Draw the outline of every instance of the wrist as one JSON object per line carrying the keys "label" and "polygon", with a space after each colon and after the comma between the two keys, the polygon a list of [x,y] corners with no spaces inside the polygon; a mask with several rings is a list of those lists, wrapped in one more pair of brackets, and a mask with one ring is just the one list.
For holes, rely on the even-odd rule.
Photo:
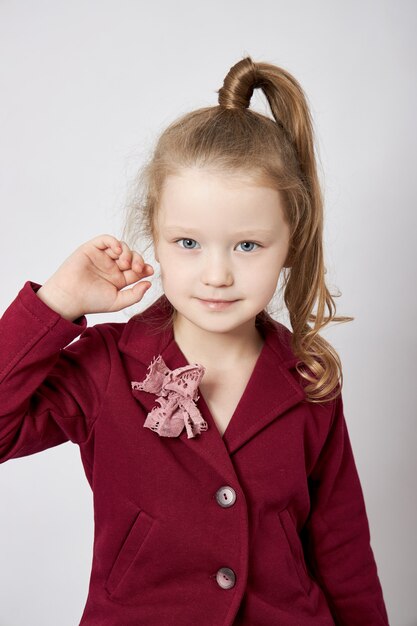
{"label": "wrist", "polygon": [[74,301],[70,302],[70,299],[67,294],[63,293],[61,289],[57,287],[49,285],[46,283],[37,290],[36,294],[47,306],[69,321],[73,321],[84,314],[74,307]]}

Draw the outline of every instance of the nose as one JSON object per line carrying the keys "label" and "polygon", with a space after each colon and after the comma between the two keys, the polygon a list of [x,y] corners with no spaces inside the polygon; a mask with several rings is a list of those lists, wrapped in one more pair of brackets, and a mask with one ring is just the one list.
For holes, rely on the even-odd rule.
{"label": "nose", "polygon": [[218,251],[205,255],[203,262],[203,267],[201,273],[201,279],[204,284],[216,287],[229,286],[233,284],[233,274],[230,260],[227,255]]}

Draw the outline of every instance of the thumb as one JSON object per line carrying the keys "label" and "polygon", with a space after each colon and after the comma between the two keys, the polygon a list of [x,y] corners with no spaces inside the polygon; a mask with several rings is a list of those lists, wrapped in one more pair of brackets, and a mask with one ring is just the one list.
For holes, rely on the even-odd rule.
{"label": "thumb", "polygon": [[131,288],[126,288],[118,292],[116,300],[112,309],[114,311],[118,311],[122,309],[130,306],[140,301],[147,290],[152,284],[148,281],[140,282],[135,285]]}

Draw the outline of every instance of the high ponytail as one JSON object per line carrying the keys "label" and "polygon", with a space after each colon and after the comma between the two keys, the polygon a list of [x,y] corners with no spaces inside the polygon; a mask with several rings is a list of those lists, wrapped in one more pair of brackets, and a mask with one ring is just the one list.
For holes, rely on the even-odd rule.
{"label": "high ponytail", "polygon": [[[123,237],[133,246],[139,236],[147,237],[150,246],[157,238],[155,219],[164,178],[184,168],[199,166],[215,171],[245,174],[251,181],[276,188],[282,197],[286,219],[290,228],[290,249],[283,271],[283,298],[288,311],[292,332],[292,350],[298,358],[297,370],[304,381],[306,397],[310,402],[330,401],[340,393],[343,382],[341,362],[335,350],[318,332],[329,323],[352,321],[352,317],[336,316],[335,302],[326,285],[323,251],[323,198],[317,171],[313,125],[306,97],[300,85],[290,73],[278,66],[262,62],[254,62],[248,56],[234,65],[228,72],[218,93],[218,106],[202,108],[186,114],[173,122],[160,136],[152,156],[142,171],[137,189],[140,193],[133,196]],[[253,91],[258,88],[262,90],[269,104],[273,119],[249,109]],[[260,315],[269,315],[266,308]]]}

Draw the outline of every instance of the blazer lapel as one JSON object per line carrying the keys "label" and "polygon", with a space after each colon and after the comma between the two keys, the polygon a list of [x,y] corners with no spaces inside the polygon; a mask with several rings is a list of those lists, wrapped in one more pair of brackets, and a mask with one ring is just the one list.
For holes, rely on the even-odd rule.
{"label": "blazer lapel", "polygon": [[286,411],[305,398],[305,393],[302,386],[298,384],[289,371],[294,367],[298,359],[294,358],[284,361],[279,346],[279,341],[277,333],[271,325],[264,329],[265,342],[248,383],[224,434],[223,438],[230,454],[245,444],[259,432],[280,416]]}
{"label": "blazer lapel", "polygon": [[[264,344],[244,392],[222,437],[219,432],[205,400],[200,393],[196,404],[208,425],[208,430],[193,438],[188,438],[185,427],[177,439],[192,449],[207,462],[231,480],[236,476],[230,456],[251,439],[262,429],[306,397],[301,385],[297,383],[290,370],[295,367],[297,360],[290,348],[290,330],[267,315],[267,320],[259,320],[260,329],[265,339]],[[126,324],[118,343],[118,348],[138,363],[137,373],[130,372],[134,380],[144,380],[148,367],[153,359],[160,354],[170,369],[175,369],[189,364],[174,338],[172,326],[167,324],[172,308],[166,297],[162,296],[142,312],[132,317]],[[134,395],[143,407],[146,414],[156,405],[156,395],[147,392],[136,390]],[[149,436],[160,436],[149,429]]]}

